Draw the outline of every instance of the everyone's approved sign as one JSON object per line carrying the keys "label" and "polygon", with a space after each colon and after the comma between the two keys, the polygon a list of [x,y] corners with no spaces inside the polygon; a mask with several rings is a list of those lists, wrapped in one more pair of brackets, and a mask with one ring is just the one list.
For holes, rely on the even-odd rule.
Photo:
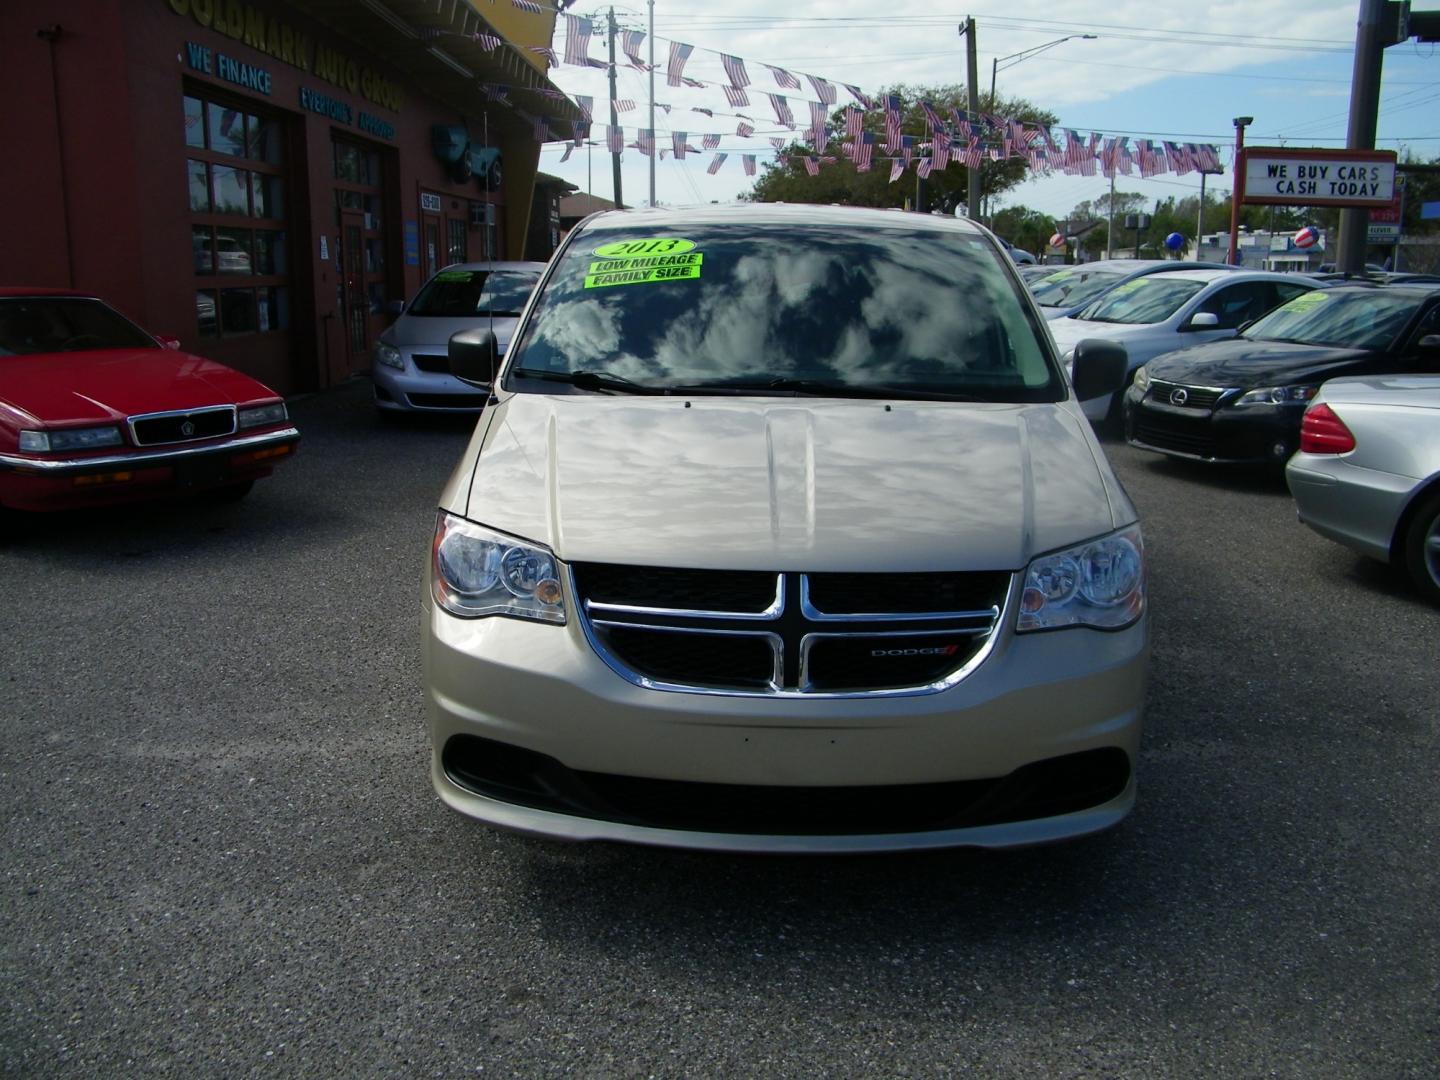
{"label": "everyone's approved sign", "polygon": [[1395,153],[1390,151],[1337,150],[1246,147],[1242,150],[1244,183],[1243,201],[1247,203],[1365,208],[1389,206],[1394,195]]}

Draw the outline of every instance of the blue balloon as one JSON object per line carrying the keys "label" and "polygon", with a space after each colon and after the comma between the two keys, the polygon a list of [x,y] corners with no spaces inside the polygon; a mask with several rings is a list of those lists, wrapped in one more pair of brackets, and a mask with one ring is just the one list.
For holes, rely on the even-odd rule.
{"label": "blue balloon", "polygon": [[1178,251],[1184,246],[1185,240],[1184,236],[1177,232],[1172,232],[1166,237],[1164,242],[1166,247],[1172,251]]}

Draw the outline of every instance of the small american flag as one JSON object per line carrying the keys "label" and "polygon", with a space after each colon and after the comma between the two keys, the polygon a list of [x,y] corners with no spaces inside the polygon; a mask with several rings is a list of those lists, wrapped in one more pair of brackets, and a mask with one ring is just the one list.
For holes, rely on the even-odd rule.
{"label": "small american flag", "polygon": [[655,149],[654,134],[652,129],[640,128],[637,132],[637,148],[644,154],[648,156],[653,156]]}
{"label": "small american flag", "polygon": [[708,108],[692,107],[691,111],[699,113],[712,118],[714,117],[714,111]]}
{"label": "small american flag", "polygon": [[770,137],[769,141],[776,150],[784,148],[787,143],[785,139],[776,137]]}
{"label": "small american flag", "polygon": [[921,179],[928,178],[931,172],[932,162],[928,157],[920,160],[917,166],[917,172]]}
{"label": "small american flag", "polygon": [[683,131],[672,131],[672,145],[676,160],[685,158],[687,147],[687,132]]}
{"label": "small american flag", "polygon": [[885,116],[886,152],[892,154],[899,150],[901,145],[901,125],[900,98],[896,95],[890,94],[883,97]]}
{"label": "small american flag", "polygon": [[931,132],[935,133],[942,132],[945,126],[942,119],[931,102],[922,99],[920,106]]}
{"label": "small american flag", "polygon": [[591,124],[589,120],[584,121],[571,121],[573,138],[573,145],[577,147],[583,144],[584,140],[589,137]]}
{"label": "small american flag", "polygon": [[737,126],[736,134],[741,137],[748,138],[754,135],[754,127],[750,124],[742,121]]}
{"label": "small american flag", "polygon": [[750,154],[744,154],[742,157],[742,167],[745,175],[750,176],[754,176],[756,171],[756,155]]}
{"label": "small american flag", "polygon": [[581,16],[565,14],[567,35],[565,51],[565,63],[579,66],[588,66],[588,52],[593,28],[590,19]]}
{"label": "small american flag", "polygon": [[536,14],[543,14],[544,9],[534,0],[511,0],[512,6],[521,10]]}
{"label": "small american flag", "polygon": [[860,104],[862,108],[868,111],[874,107],[874,102],[869,96],[865,94],[857,87],[850,84],[842,84],[847,91]]}
{"label": "small american flag", "polygon": [[487,51],[493,51],[501,47],[502,41],[498,36],[483,32],[477,32],[472,35],[472,39],[482,48]]}
{"label": "small american flag", "polygon": [[683,69],[693,50],[693,46],[687,44],[671,41],[667,69],[667,84],[676,87],[682,85]]}
{"label": "small american flag", "polygon": [[835,105],[838,99],[835,87],[825,79],[807,74],[806,78],[816,92],[817,97],[826,105]]}
{"label": "small american flag", "polygon": [[530,46],[529,50],[544,58],[549,66],[558,66],[558,59],[553,49],[547,46]]}
{"label": "small american flag", "polygon": [[643,32],[630,30],[623,31],[622,49],[629,60],[632,67],[645,72],[649,68],[639,55],[639,49],[646,36]]}
{"label": "small american flag", "polygon": [[622,126],[614,125],[607,125],[607,141],[608,149],[611,153],[618,154],[622,152],[624,148],[624,130]]}
{"label": "small american flag", "polygon": [[636,104],[634,100],[628,99],[615,99],[612,103],[617,113],[622,113],[636,110]]}
{"label": "small american flag", "polygon": [[594,100],[593,96],[587,95],[577,95],[575,99],[578,106],[582,114],[587,121],[593,119],[593,110]]}
{"label": "small american flag", "polygon": [[535,116],[531,118],[533,135],[536,141],[540,143],[544,143],[550,141],[548,125],[544,117]]}
{"label": "small american flag", "polygon": [[890,175],[889,182],[893,183],[900,179],[905,170],[905,164],[899,160],[893,160]]}
{"label": "small american flag", "polygon": [[950,157],[950,139],[948,135],[943,135],[933,141],[932,151],[933,163],[935,167],[944,170],[949,167]]}
{"label": "small american flag", "polygon": [[795,125],[793,115],[789,107],[787,100],[783,95],[767,94],[778,121],[785,126],[793,129]]}
{"label": "small american flag", "polygon": [[574,149],[574,144],[566,144],[564,152],[560,160],[560,163],[565,163],[570,157]]}
{"label": "small american flag", "polygon": [[719,146],[721,140],[721,136],[717,134],[706,134],[702,140],[702,148],[708,150],[712,150]]}
{"label": "small american flag", "polygon": [[748,85],[750,81],[742,58],[721,53],[722,64],[732,87],[742,88]]}
{"label": "small american flag", "polygon": [[871,166],[875,138],[873,133],[863,132],[850,147],[850,155],[854,161],[858,171],[868,171]]}
{"label": "small american flag", "polygon": [[784,69],[768,65],[763,65],[771,72],[778,87],[800,90],[801,85],[796,77]]}
{"label": "small american flag", "polygon": [[497,84],[491,84],[484,87],[487,98],[492,101],[503,103],[508,103],[508,96],[510,89],[509,85]]}
{"label": "small american flag", "polygon": [[822,130],[826,127],[828,119],[828,113],[824,103],[812,101],[807,103],[809,107],[812,130]]}
{"label": "small american flag", "polygon": [[725,86],[723,88],[728,104],[732,107],[744,107],[750,104],[748,96],[743,88],[732,86]]}
{"label": "small american flag", "polygon": [[806,170],[811,177],[818,176],[820,170],[819,161],[813,156],[806,155],[803,159]]}
{"label": "small american flag", "polygon": [[711,162],[706,171],[711,175],[717,174],[727,158],[727,154],[722,152],[714,154]]}

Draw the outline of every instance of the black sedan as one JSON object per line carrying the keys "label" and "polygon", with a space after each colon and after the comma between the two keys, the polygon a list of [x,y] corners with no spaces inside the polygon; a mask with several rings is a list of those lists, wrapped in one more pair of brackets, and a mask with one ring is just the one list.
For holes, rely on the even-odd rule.
{"label": "black sedan", "polygon": [[1130,445],[1176,457],[1215,463],[1282,464],[1297,449],[1304,407],[1326,380],[1340,376],[1440,372],[1440,289],[1433,285],[1357,285],[1307,292],[1254,322],[1234,338],[1206,343],[1160,356],[1138,369],[1124,400],[1125,436]]}

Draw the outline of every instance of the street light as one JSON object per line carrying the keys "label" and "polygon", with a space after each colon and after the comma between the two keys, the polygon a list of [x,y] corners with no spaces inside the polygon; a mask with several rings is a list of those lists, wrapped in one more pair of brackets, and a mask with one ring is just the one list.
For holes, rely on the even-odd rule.
{"label": "street light", "polygon": [[992,81],[990,91],[990,106],[992,113],[995,107],[996,79],[999,64],[1006,61],[1015,60],[1014,64],[1008,65],[1012,67],[1033,56],[1072,39],[1092,40],[1097,39],[1098,35],[1088,33],[1079,35],[1070,35],[1006,56],[996,58],[992,63]]}
{"label": "street light", "polygon": [[1244,196],[1245,173],[1243,165],[1244,129],[1255,121],[1251,116],[1235,117],[1233,123],[1236,134],[1235,150],[1236,154],[1235,179],[1232,185],[1232,210],[1229,243],[1226,262],[1231,265],[1238,264],[1238,240],[1240,216],[1240,209]]}

